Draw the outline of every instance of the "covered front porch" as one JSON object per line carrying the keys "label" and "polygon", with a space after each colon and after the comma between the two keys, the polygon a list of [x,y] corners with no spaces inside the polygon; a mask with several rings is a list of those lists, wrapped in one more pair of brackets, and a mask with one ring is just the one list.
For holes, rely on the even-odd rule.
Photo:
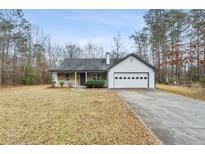
{"label": "covered front porch", "polygon": [[60,86],[60,82],[62,81],[64,82],[64,86],[69,86],[73,87],[84,86],[84,83],[89,80],[104,80],[105,82],[105,86],[107,86],[107,72],[103,71],[105,72],[97,71],[99,72],[85,72],[81,71],[69,72],[64,72],[60,71],[62,72],[52,72],[52,81],[55,82],[55,86]]}

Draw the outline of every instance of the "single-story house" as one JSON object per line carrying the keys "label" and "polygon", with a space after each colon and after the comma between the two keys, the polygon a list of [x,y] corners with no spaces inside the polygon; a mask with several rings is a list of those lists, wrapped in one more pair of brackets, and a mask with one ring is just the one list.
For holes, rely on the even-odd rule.
{"label": "single-story house", "polygon": [[54,69],[50,70],[52,73],[52,80],[55,81],[55,86],[59,86],[60,81],[63,80],[65,86],[70,84],[75,87],[83,85],[85,81],[90,80],[104,80],[107,87],[110,88],[155,88],[155,74],[156,68],[135,54],[134,53],[130,54],[125,57],[121,59],[111,59],[108,51],[105,58],[81,58],[65,59],[61,64],[61,65]]}

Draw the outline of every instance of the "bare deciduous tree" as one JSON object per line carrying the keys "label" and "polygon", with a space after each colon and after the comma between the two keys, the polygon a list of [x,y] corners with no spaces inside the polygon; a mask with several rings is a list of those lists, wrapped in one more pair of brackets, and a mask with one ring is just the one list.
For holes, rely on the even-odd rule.
{"label": "bare deciduous tree", "polygon": [[65,57],[70,59],[74,58],[79,57],[81,53],[81,49],[79,45],[78,44],[74,44],[71,42],[70,42],[67,44],[66,45],[64,53]]}
{"label": "bare deciduous tree", "polygon": [[111,52],[111,57],[115,59],[118,59],[124,56],[125,54],[125,48],[124,50],[123,45],[120,34],[118,33],[117,35],[113,37],[113,46]]}
{"label": "bare deciduous tree", "polygon": [[103,47],[95,43],[88,43],[84,46],[83,51],[83,57],[88,58],[101,58],[105,56],[105,51]]}

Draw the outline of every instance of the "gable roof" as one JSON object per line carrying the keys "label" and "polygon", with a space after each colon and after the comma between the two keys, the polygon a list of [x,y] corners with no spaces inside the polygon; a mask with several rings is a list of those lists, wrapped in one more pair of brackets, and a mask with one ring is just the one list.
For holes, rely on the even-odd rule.
{"label": "gable roof", "polygon": [[52,72],[56,71],[60,72],[69,71],[107,71],[111,68],[119,63],[125,59],[131,56],[135,57],[137,59],[146,65],[154,70],[157,70],[157,68],[156,68],[141,58],[135,54],[132,53],[121,59],[110,59],[110,64],[106,64],[106,59],[104,58],[82,58],[64,59],[64,60],[57,68],[49,70]]}
{"label": "gable roof", "polygon": [[146,65],[154,70],[157,70],[157,68],[152,65],[137,55],[133,53],[132,53],[128,55],[118,61],[113,65],[108,68],[109,69],[116,65],[122,61],[126,59],[131,56],[132,56],[140,61]]}

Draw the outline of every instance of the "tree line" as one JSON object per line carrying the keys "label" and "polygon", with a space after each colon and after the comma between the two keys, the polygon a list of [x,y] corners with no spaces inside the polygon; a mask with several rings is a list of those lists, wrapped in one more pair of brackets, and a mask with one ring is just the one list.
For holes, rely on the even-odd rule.
{"label": "tree line", "polygon": [[200,78],[205,75],[205,10],[170,10],[156,9],[154,10],[148,10],[144,17],[145,25],[142,30],[136,32],[129,37],[134,41],[135,47],[135,52],[140,56],[151,63],[158,68],[157,75],[157,82],[164,82],[175,81],[181,83],[188,83],[194,81],[199,81]]}
{"label": "tree line", "polygon": [[[38,26],[32,24],[26,19],[22,10],[0,10],[0,85],[11,84],[34,84],[47,83],[51,80],[51,76],[47,70],[54,68],[65,58],[104,58],[106,52],[103,46],[94,42],[89,42],[83,46],[80,45],[71,41],[63,45],[59,45],[55,43],[53,43],[51,37],[40,29]],[[122,42],[119,34],[113,37],[113,49],[111,53],[112,58],[118,58],[126,53],[122,49]]]}
{"label": "tree line", "polygon": [[[33,84],[48,83],[51,78],[48,70],[56,67],[65,58],[105,58],[105,53],[110,50],[111,58],[118,59],[126,55],[128,51],[125,47],[119,33],[113,37],[113,40],[111,49],[107,50],[101,45],[94,42],[89,42],[83,46],[71,41],[63,45],[60,45],[53,42],[51,37],[37,26],[32,24],[26,19],[22,10],[0,10],[0,81],[1,85],[8,84]],[[156,9],[154,10],[148,10],[144,16],[145,26],[139,31],[137,31],[130,35],[130,41],[133,41],[134,45],[133,51],[141,57],[155,66],[158,70],[156,76],[158,82],[166,82],[174,80],[181,83],[198,81],[205,73],[205,10],[170,10]]]}

